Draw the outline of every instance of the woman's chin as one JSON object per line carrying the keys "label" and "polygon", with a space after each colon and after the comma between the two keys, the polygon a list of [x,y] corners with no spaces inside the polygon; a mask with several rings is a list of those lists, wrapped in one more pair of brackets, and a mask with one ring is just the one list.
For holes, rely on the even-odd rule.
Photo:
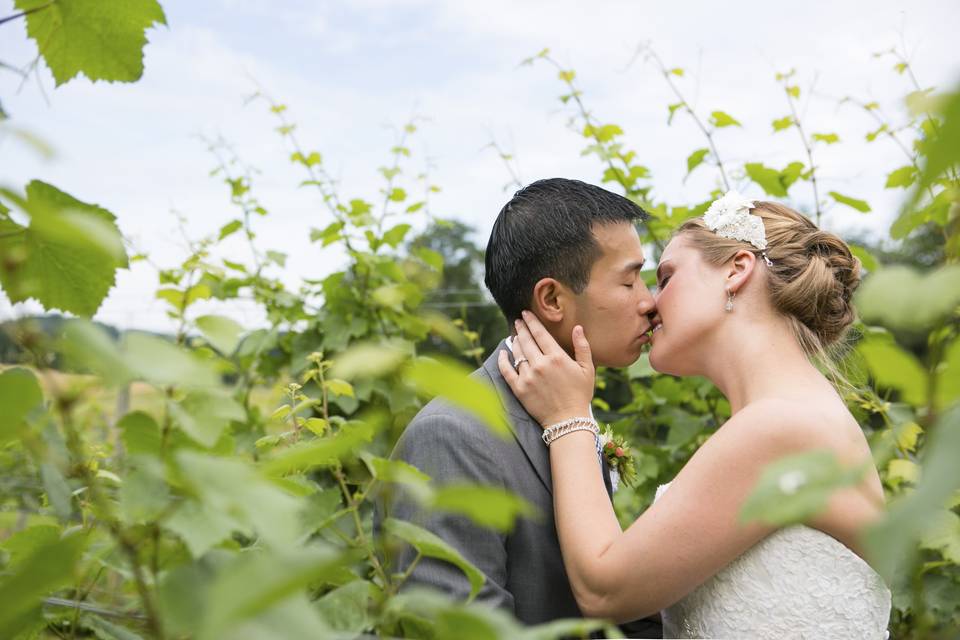
{"label": "woman's chin", "polygon": [[670,369],[671,369],[668,355],[661,340],[657,340],[657,337],[654,337],[651,343],[651,348],[649,354],[649,362],[651,367],[657,372],[667,374],[674,375]]}

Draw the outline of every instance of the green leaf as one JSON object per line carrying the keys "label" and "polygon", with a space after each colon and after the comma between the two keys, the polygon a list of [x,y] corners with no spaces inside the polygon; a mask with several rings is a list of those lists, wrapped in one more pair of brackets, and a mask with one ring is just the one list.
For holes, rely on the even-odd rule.
{"label": "green leaf", "polygon": [[266,258],[270,261],[276,264],[281,267],[285,267],[287,256],[287,254],[277,251],[272,250],[268,250],[266,253]]}
{"label": "green leaf", "polygon": [[399,202],[403,202],[407,197],[406,191],[403,189],[398,187],[394,187],[389,193],[387,197],[390,201]]}
{"label": "green leaf", "polygon": [[939,408],[945,408],[960,399],[960,339],[956,339],[946,348],[942,362],[937,371],[936,403]]}
{"label": "green leaf", "polygon": [[788,115],[782,118],[777,119],[773,120],[772,124],[774,132],[780,131],[790,127],[794,123],[793,117]]}
{"label": "green leaf", "polygon": [[170,491],[166,481],[163,463],[158,458],[151,456],[139,456],[133,458],[134,469],[125,476],[119,491],[119,507],[124,520],[127,524],[153,523],[170,503]]}
{"label": "green leaf", "polygon": [[230,396],[225,390],[194,390],[178,402],[170,403],[169,408],[179,427],[195,441],[206,447],[213,447],[220,438],[222,433],[232,421],[242,422],[246,417],[246,413],[242,405]]}
{"label": "green leaf", "polygon": [[960,486],[960,465],[956,465],[956,452],[960,450],[960,406],[956,406],[941,415],[931,430],[921,463],[921,477],[914,491],[890,505],[885,518],[868,531],[866,542],[872,566],[890,582],[899,571],[901,567],[913,557],[917,543],[937,522],[931,519],[932,515],[941,511]]}
{"label": "green leaf", "polygon": [[675,114],[678,109],[684,107],[684,103],[682,102],[680,103],[676,103],[668,105],[668,110],[669,112],[667,124],[670,125]]}
{"label": "green leaf", "polygon": [[741,510],[739,517],[741,522],[761,521],[769,525],[778,526],[804,522],[822,511],[833,493],[839,489],[857,484],[861,481],[866,471],[865,467],[846,468],[840,465],[834,453],[829,450],[814,450],[785,457],[766,466],[756,486]]}
{"label": "green leaf", "polygon": [[937,513],[931,519],[931,523],[923,535],[920,542],[921,548],[939,551],[945,559],[954,564],[960,564],[960,516],[953,512],[944,510]]}
{"label": "green leaf", "polygon": [[840,140],[838,135],[834,133],[813,133],[811,137],[813,141],[817,142],[817,141],[826,143],[827,144],[834,144],[839,142]]}
{"label": "green leaf", "polygon": [[223,459],[184,449],[177,454],[176,458],[185,486],[202,500],[204,515],[228,519],[236,523],[235,529],[247,532],[255,531],[265,544],[273,548],[284,548],[294,544],[301,532],[300,517],[301,503],[257,473],[254,468],[238,459]]}
{"label": "green leaf", "polygon": [[371,627],[373,623],[373,619],[371,615],[371,604],[380,592],[380,588],[370,582],[363,580],[356,580],[340,587],[326,594],[316,602],[317,609],[326,623],[335,631],[352,634],[358,634]]}
{"label": "green leaf", "polygon": [[227,538],[235,531],[243,531],[248,528],[248,524],[219,509],[210,509],[196,499],[186,499],[181,502],[174,513],[164,523],[164,528],[174,533],[182,539],[193,558],[201,558],[213,547]]}
{"label": "green leaf", "polygon": [[43,395],[35,375],[28,369],[17,367],[0,372],[0,407],[4,407],[0,414],[0,445],[18,437],[20,426],[30,413],[43,405]]}
{"label": "green leaf", "polygon": [[120,347],[126,362],[139,377],[158,386],[172,385],[186,387],[194,386],[201,387],[215,387],[218,382],[218,376],[209,363],[205,362],[192,353],[161,338],[143,333],[129,332],[123,335]]}
{"label": "green leaf", "polygon": [[59,469],[53,463],[45,462],[40,465],[40,474],[44,489],[59,519],[65,522],[69,521],[72,511],[72,490]]}
{"label": "green leaf", "polygon": [[135,379],[141,379],[158,386],[199,387],[214,387],[218,385],[219,377],[212,365],[193,353],[156,336],[132,331],[124,334],[118,346],[103,329],[91,323],[72,319],[66,323],[61,348],[72,364],[88,368],[101,375],[108,384],[121,385]]}
{"label": "green leaf", "polygon": [[791,86],[787,86],[785,89],[788,94],[795,99],[799,98],[800,91],[798,86],[793,85]]}
{"label": "green leaf", "polygon": [[[330,547],[312,546],[304,548],[281,549],[268,552],[254,550],[237,556],[226,566],[221,569],[207,589],[200,639],[217,639],[237,636],[229,631],[242,622],[264,612],[291,597],[301,597],[306,586],[335,574],[350,559],[352,554],[344,554]],[[324,622],[317,616],[319,630],[323,630]]]}
{"label": "green leaf", "polygon": [[676,448],[684,445],[694,438],[703,429],[704,425],[702,420],[694,416],[687,411],[679,407],[672,406],[665,409],[661,414],[662,416],[669,425],[669,431],[666,443],[666,447]]}
{"label": "green leaf", "polygon": [[431,504],[433,509],[461,514],[483,527],[494,529],[503,532],[513,531],[516,520],[521,517],[534,518],[541,518],[542,514],[531,504],[519,496],[503,488],[497,487],[466,484],[448,484],[436,491]]}
{"label": "green leaf", "polygon": [[[952,189],[943,189],[935,195],[933,199],[921,207],[915,207],[911,204],[904,207],[897,219],[890,228],[890,234],[892,238],[898,240],[904,238],[917,228],[929,222],[934,222],[939,226],[943,226],[949,216],[954,203],[954,197]],[[914,188],[915,193],[919,190]]]}
{"label": "green leaf", "polygon": [[331,436],[301,443],[283,450],[264,461],[261,468],[265,474],[272,476],[280,476],[291,473],[305,471],[315,467],[332,466],[341,458],[355,455],[359,448],[370,441],[374,432],[374,425],[367,421],[359,423],[349,423]]}
{"label": "green leaf", "polygon": [[51,70],[58,87],[81,73],[91,80],[131,82],[139,80],[143,72],[143,49],[147,41],[145,30],[157,24],[167,24],[161,5],[155,0],[127,0],[111,3],[100,0],[75,0],[47,3],[40,0],[16,0],[14,4],[20,11],[42,6],[46,7],[26,15],[27,33],[37,44],[40,53]]}
{"label": "green leaf", "polygon": [[444,262],[443,256],[437,252],[425,247],[417,247],[411,252],[430,267],[439,272],[443,272]]}
{"label": "green leaf", "polygon": [[343,380],[337,379],[329,379],[324,381],[323,386],[330,392],[336,395],[351,397],[355,397],[354,389],[351,384]]}
{"label": "green leaf", "polygon": [[780,172],[766,166],[761,163],[745,163],[744,168],[749,178],[763,189],[768,194],[777,197],[787,197],[787,190],[783,185],[780,179]]}
{"label": "green leaf", "polygon": [[82,554],[85,535],[77,533],[40,548],[19,563],[16,569],[11,573],[6,573],[0,580],[0,601],[3,605],[0,609],[0,637],[13,638],[23,629],[31,613],[40,609],[41,599],[62,586],[75,583],[74,569]]}
{"label": "green leaf", "polygon": [[115,281],[116,270],[127,265],[122,239],[112,213],[98,206],[82,202],[46,183],[35,180],[27,185],[25,199],[7,190],[0,191],[18,205],[30,218],[30,225],[25,229],[11,221],[2,221],[5,233],[0,234],[0,254],[12,257],[6,267],[0,270],[0,282],[12,302],[20,302],[32,297],[48,309],[58,309],[89,317],[95,313]]}
{"label": "green leaf", "polygon": [[935,130],[926,148],[926,159],[912,201],[906,208],[912,208],[925,190],[935,182],[950,166],[960,162],[960,90],[944,97],[940,102],[939,114],[942,118],[942,124]]}
{"label": "green leaf", "polygon": [[837,202],[848,206],[860,212],[865,213],[871,211],[869,204],[865,201],[849,197],[835,191],[831,191],[827,194]]}
{"label": "green leaf", "polygon": [[681,78],[684,74],[684,70],[681,68],[673,68],[669,70],[669,73],[677,76]]}
{"label": "green leaf", "polygon": [[728,114],[722,111],[712,111],[709,121],[715,128],[721,128],[731,126],[742,126],[740,122]]}
{"label": "green leaf", "polygon": [[143,637],[126,628],[114,623],[93,615],[85,615],[81,617],[81,626],[91,629],[99,640],[143,640]]}
{"label": "green leaf", "polygon": [[575,71],[571,70],[561,70],[558,74],[558,78],[562,81],[568,83],[572,82],[576,76]]}
{"label": "green leaf", "polygon": [[331,374],[344,380],[364,379],[378,377],[394,372],[407,358],[410,354],[409,345],[401,342],[365,342],[354,344],[335,358]]}
{"label": "green leaf", "polygon": [[60,537],[60,528],[53,525],[44,524],[31,526],[14,533],[2,543],[0,547],[9,554],[5,570],[11,570],[15,569],[37,552],[44,547],[56,544]]}
{"label": "green leaf", "polygon": [[240,220],[233,220],[222,226],[219,232],[218,239],[222,240],[231,235],[242,228],[244,223]]}
{"label": "green leaf", "polygon": [[804,176],[804,166],[802,162],[795,161],[788,164],[780,173],[780,181],[786,190],[800,178]]}
{"label": "green leaf", "polygon": [[240,340],[240,336],[243,331],[243,327],[235,321],[225,316],[213,315],[206,315],[196,318],[197,326],[211,344],[222,353],[228,356],[234,352]]}
{"label": "green leaf", "polygon": [[345,225],[340,220],[332,223],[322,230],[312,229],[310,233],[310,238],[311,242],[322,241],[322,246],[326,247],[342,237],[341,232]]}
{"label": "green leaf", "polygon": [[927,376],[925,369],[913,354],[902,349],[888,337],[871,334],[858,344],[857,350],[864,358],[878,386],[882,388],[893,388],[902,392],[904,401],[915,406],[921,406],[926,402]]}
{"label": "green leaf", "polygon": [[455,549],[436,535],[422,528],[408,522],[388,517],[383,524],[384,530],[406,542],[424,556],[440,559],[455,565],[465,574],[471,585],[471,591],[468,601],[472,601],[478,593],[485,580],[483,573],[474,565],[467,560]]}
{"label": "green leaf", "polygon": [[448,359],[435,359],[423,357],[414,361],[405,371],[405,378],[422,395],[431,397],[440,396],[451,403],[472,413],[479,418],[498,435],[504,438],[511,437],[511,428],[504,412],[502,403],[493,387],[471,376],[469,370],[461,363]]}
{"label": "green leaf", "polygon": [[615,124],[609,124],[593,129],[593,134],[598,141],[602,143],[610,141],[617,136],[623,134],[623,131],[621,127]]}
{"label": "green leaf", "polygon": [[916,168],[912,165],[907,165],[891,172],[888,176],[885,184],[885,188],[908,188],[916,180],[917,174]]}
{"label": "green leaf", "polygon": [[402,460],[387,459],[366,454],[363,459],[374,477],[381,481],[402,484],[414,487],[425,487],[430,484],[431,477],[414,466]]}
{"label": "green leaf", "polygon": [[709,149],[705,148],[694,150],[687,159],[687,175],[689,175],[695,168],[701,164],[709,153]]}
{"label": "green leaf", "polygon": [[407,224],[398,224],[383,234],[382,241],[389,246],[396,248],[403,240],[408,231],[411,229],[411,225]]}
{"label": "green leaf", "polygon": [[949,265],[925,274],[921,274],[907,267],[898,266],[881,268],[864,281],[855,298],[857,308],[865,322],[879,324],[895,331],[926,332],[955,311],[960,302],[960,265]]}
{"label": "green leaf", "polygon": [[873,272],[877,270],[880,265],[878,259],[866,249],[860,246],[851,244],[849,246],[852,254],[859,259],[863,268],[868,271]]}
{"label": "green leaf", "polygon": [[121,434],[122,441],[128,456],[137,455],[160,455],[162,438],[159,426],[152,416],[142,411],[133,411],[123,416],[116,425]]}

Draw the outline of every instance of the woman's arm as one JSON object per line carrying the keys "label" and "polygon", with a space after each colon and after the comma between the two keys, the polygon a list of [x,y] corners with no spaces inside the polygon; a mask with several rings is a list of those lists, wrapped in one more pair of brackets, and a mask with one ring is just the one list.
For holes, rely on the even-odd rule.
{"label": "woman's arm", "polygon": [[554,489],[554,504],[559,538],[573,592],[584,614],[621,621],[646,616],[676,602],[773,530],[757,524],[742,525],[737,516],[767,460],[778,457],[771,447],[746,442],[749,427],[741,429],[744,416],[711,438],[686,465],[663,496],[623,532],[596,471],[596,455],[591,433],[577,432],[556,440],[550,447]]}
{"label": "woman's arm", "polygon": [[[746,526],[739,523],[737,516],[765,464],[792,451],[782,434],[782,415],[765,415],[772,410],[761,407],[742,411],[704,445],[678,475],[667,493],[623,533],[596,470],[596,452],[592,434],[578,431],[558,439],[550,446],[556,520],[567,573],[579,605],[586,615],[610,618],[620,622],[648,615],[678,600],[773,530],[755,524]],[[531,370],[517,372],[501,357],[501,372],[527,408],[545,426],[572,417],[586,415],[593,392],[593,371],[589,348],[580,328],[574,330],[575,361],[569,358],[536,320],[528,317],[528,325],[518,324],[515,357],[528,359]],[[764,425],[778,424],[775,430]]]}

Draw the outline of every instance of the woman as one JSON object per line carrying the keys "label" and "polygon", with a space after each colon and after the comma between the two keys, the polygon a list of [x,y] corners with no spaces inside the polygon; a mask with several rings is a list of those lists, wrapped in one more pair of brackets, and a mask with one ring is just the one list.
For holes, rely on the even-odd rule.
{"label": "woman", "polygon": [[[566,571],[583,614],[626,622],[662,610],[666,637],[884,637],[890,609],[890,594],[880,577],[864,562],[859,533],[880,516],[885,498],[864,434],[831,384],[812,363],[840,342],[855,317],[850,297],[859,283],[859,263],[839,237],[820,230],[805,217],[778,203],[749,201],[732,191],[714,203],[703,217],[687,221],[664,250],[657,271],[657,311],[651,335],[650,364],[659,371],[677,376],[700,375],[708,377],[729,400],[733,416],[700,448],[649,509],[622,532],[596,470],[595,425],[589,417],[595,376],[588,343],[581,327],[574,328],[575,360],[568,357],[530,312],[517,324],[513,355],[518,368],[501,352],[499,368],[521,402],[546,430],[553,475],[556,520]],[[829,449],[843,465],[865,465],[870,469],[858,485],[834,492],[825,510],[803,525],[777,530],[759,522],[741,523],[738,514],[766,465],[785,456],[818,449]]]}

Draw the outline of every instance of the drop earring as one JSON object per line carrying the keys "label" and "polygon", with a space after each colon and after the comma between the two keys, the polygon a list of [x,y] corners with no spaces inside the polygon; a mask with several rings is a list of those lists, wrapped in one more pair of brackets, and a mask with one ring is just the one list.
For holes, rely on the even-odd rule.
{"label": "drop earring", "polygon": [[733,309],[733,301],[736,294],[728,289],[727,292],[727,301],[724,307],[725,311],[730,313]]}

